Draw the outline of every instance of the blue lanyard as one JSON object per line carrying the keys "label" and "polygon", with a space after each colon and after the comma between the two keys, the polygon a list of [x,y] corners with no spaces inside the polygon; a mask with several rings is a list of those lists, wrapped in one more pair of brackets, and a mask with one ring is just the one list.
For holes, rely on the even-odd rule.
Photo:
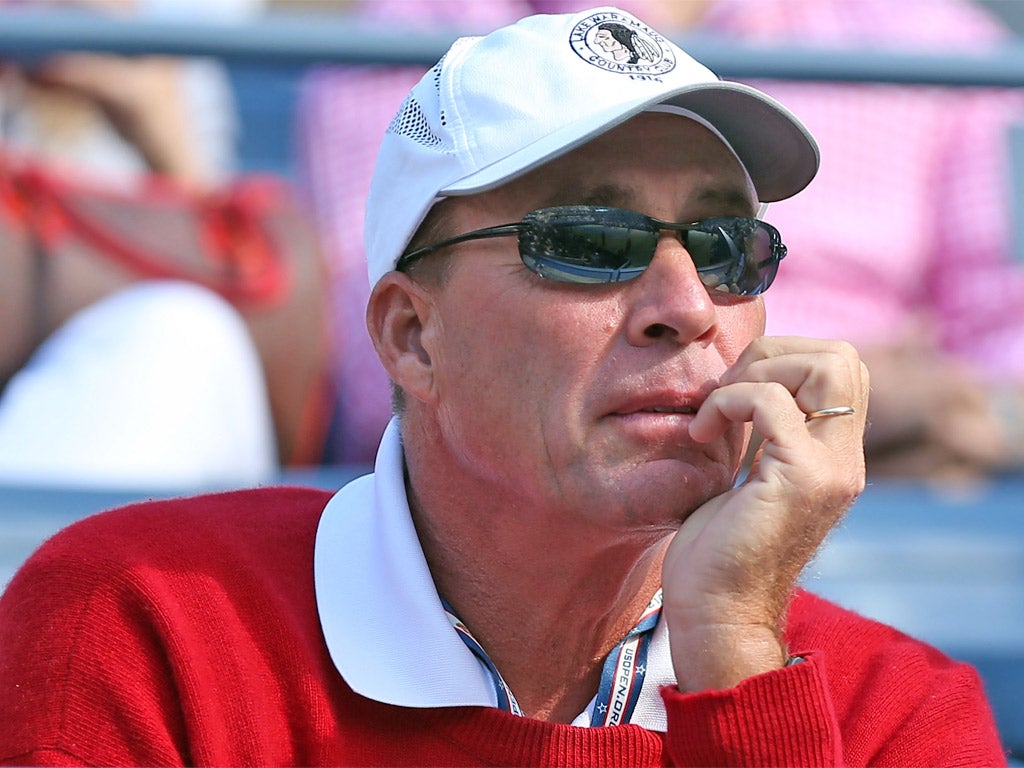
{"label": "blue lanyard", "polygon": [[662,591],[658,589],[637,624],[610,653],[605,661],[600,685],[591,713],[591,726],[619,725],[629,722],[639,697],[645,675],[648,652],[662,606]]}
{"label": "blue lanyard", "polygon": [[[591,727],[610,726],[628,723],[637,704],[646,671],[647,656],[662,604],[662,593],[659,588],[636,625],[605,658],[598,692],[591,710]],[[519,716],[524,714],[514,695],[485,651],[445,600],[441,601],[451,624],[467,646],[488,670],[495,688],[498,708]]]}
{"label": "blue lanyard", "polygon": [[523,716],[523,712],[512,692],[483,648],[470,632],[463,622],[457,617],[449,604],[442,598],[442,605],[451,624],[467,646],[489,671],[497,696],[497,703],[499,708],[519,716]]}

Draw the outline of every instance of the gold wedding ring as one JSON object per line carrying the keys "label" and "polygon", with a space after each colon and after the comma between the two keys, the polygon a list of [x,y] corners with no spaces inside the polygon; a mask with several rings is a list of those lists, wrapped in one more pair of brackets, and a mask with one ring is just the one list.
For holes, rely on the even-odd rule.
{"label": "gold wedding ring", "polygon": [[838,406],[814,411],[807,414],[805,418],[805,422],[809,422],[816,419],[829,417],[851,415],[855,414],[855,409],[851,406]]}

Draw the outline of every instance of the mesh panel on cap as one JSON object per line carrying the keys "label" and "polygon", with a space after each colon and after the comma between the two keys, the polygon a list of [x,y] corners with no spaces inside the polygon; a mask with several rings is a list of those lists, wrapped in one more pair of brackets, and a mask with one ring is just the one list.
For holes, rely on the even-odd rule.
{"label": "mesh panel on cap", "polygon": [[[388,126],[387,131],[412,140],[426,147],[443,152],[450,152],[455,149],[446,136],[440,136],[434,131],[414,90],[405,100],[397,113]],[[436,97],[440,102],[439,84],[444,57],[433,68],[431,73]],[[446,121],[443,109],[439,116],[441,126],[445,125]]]}
{"label": "mesh panel on cap", "polygon": [[418,102],[411,98],[406,100],[388,128],[388,132],[402,136],[430,148],[446,151],[445,140],[433,131]]}

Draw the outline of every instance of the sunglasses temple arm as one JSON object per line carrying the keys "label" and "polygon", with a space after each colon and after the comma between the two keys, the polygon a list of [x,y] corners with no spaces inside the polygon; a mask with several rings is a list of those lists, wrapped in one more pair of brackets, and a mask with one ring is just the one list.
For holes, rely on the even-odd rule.
{"label": "sunglasses temple arm", "polygon": [[397,267],[404,267],[416,261],[441,249],[470,240],[503,237],[518,234],[525,226],[521,223],[512,223],[465,233],[407,253],[400,258]]}

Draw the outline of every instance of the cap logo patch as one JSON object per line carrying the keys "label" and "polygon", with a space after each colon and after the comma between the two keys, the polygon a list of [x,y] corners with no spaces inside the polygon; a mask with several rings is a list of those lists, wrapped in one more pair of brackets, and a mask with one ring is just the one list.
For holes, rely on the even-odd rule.
{"label": "cap logo patch", "polygon": [[665,38],[632,16],[614,11],[603,11],[591,15],[579,22],[573,29],[570,36],[570,43],[574,51],[587,63],[607,71],[636,76],[655,76],[667,73],[675,67],[676,61],[672,50]]}

